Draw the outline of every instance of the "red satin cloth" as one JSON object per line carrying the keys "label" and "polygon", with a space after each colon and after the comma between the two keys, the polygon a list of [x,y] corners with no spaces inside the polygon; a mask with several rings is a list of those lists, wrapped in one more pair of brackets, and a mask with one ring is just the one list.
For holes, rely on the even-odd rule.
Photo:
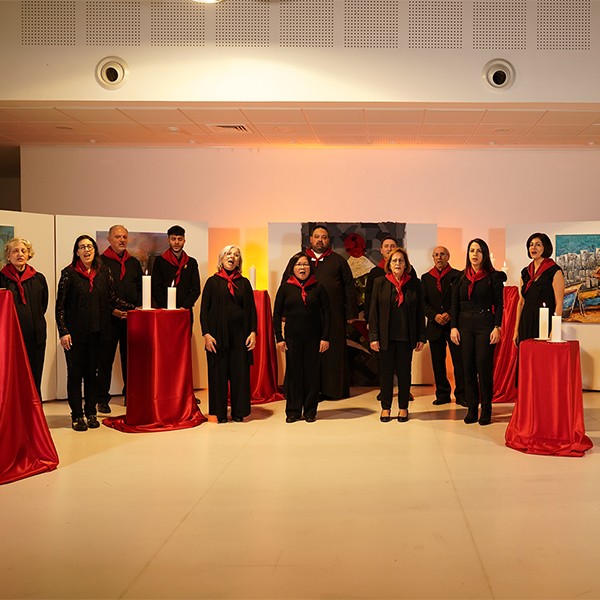
{"label": "red satin cloth", "polygon": [[151,432],[189,428],[196,426],[207,420],[198,408],[194,395],[191,356],[190,315],[187,309],[171,310],[152,310],[129,311],[127,320],[128,326],[127,403],[125,417],[104,418],[103,424],[124,432]]}
{"label": "red satin cloth", "polygon": [[581,456],[594,445],[585,434],[579,349],[579,341],[555,342],[525,340],[520,344],[519,381],[518,397],[505,436],[507,446],[525,453],[562,456]]}
{"label": "red satin cloth", "polygon": [[516,368],[518,351],[513,340],[513,335],[515,326],[517,305],[519,300],[518,286],[505,286],[503,293],[503,299],[504,305],[501,340],[495,351],[493,378],[493,402],[514,402],[517,397],[517,390],[515,385],[516,375]]}
{"label": "red satin cloth", "polygon": [[250,371],[251,404],[260,404],[283,400],[285,396],[278,392],[277,381],[277,365],[276,350],[272,325],[272,315],[270,298],[268,292],[255,290],[254,295],[257,313],[257,337],[256,346],[253,352],[253,364]]}
{"label": "red satin cloth", "polygon": [[31,373],[12,294],[6,290],[0,290],[0,484],[12,482],[36,474],[56,469],[59,461]]}

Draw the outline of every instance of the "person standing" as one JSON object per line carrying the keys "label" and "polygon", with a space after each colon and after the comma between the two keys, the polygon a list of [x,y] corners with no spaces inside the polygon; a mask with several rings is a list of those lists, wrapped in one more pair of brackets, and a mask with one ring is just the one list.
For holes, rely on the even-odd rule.
{"label": "person standing", "polygon": [[352,274],[347,262],[342,256],[334,252],[330,244],[329,230],[324,225],[316,225],[310,234],[310,246],[306,251],[314,268],[315,278],[325,289],[329,298],[331,315],[330,344],[329,350],[320,355],[320,388],[321,398],[332,400],[345,398],[350,396],[349,373],[346,340],[346,324],[357,318],[358,310],[356,294]]}
{"label": "person standing", "polygon": [[[123,225],[113,225],[109,230],[107,239],[110,246],[102,253],[102,261],[111,271],[115,292],[118,297],[135,306],[141,306],[142,298],[142,269],[139,261],[128,253],[127,249],[128,241],[128,231]],[[110,391],[113,365],[117,347],[119,345],[121,368],[124,385],[122,394],[126,396],[127,368],[127,311],[123,311],[117,308],[113,308],[111,322],[111,336],[109,342],[103,346],[103,353],[100,359],[98,378],[98,399],[97,412],[107,414],[111,412],[109,403],[111,398]]]}
{"label": "person standing", "polygon": [[446,366],[446,354],[449,347],[454,371],[455,387],[454,394],[458,405],[467,406],[465,399],[463,365],[459,346],[451,343],[450,336],[451,325],[450,316],[453,284],[457,281],[461,272],[451,267],[449,263],[450,254],[447,248],[437,245],[432,254],[434,265],[430,271],[422,275],[423,299],[425,314],[427,319],[426,332],[429,343],[436,390],[433,405],[443,405],[451,402],[451,387],[447,377]]}
{"label": "person standing", "polygon": [[523,340],[539,337],[539,309],[543,306],[548,307],[550,315],[562,315],[565,284],[564,276],[561,268],[550,258],[553,252],[553,245],[547,234],[538,232],[530,235],[526,243],[528,257],[532,259],[531,263],[521,271],[521,278],[519,287],[520,296],[517,308],[515,328],[513,338],[516,344]]}
{"label": "person standing", "polygon": [[399,412],[397,418],[401,423],[409,420],[408,408],[411,379],[411,371],[413,351],[421,351],[425,341],[425,320],[422,299],[422,289],[418,278],[412,270],[406,250],[397,247],[389,256],[386,262],[386,276],[375,279],[369,318],[369,336],[371,349],[379,355],[380,380],[381,422],[389,422],[391,418],[394,374],[398,379],[398,398]]}
{"label": "person standing", "polygon": [[[506,278],[505,274],[495,270],[491,262],[489,248],[485,241],[476,237],[468,243],[465,269],[453,287],[451,311],[451,339],[454,344],[461,346],[465,384],[465,393],[468,410],[463,422],[470,424],[479,421],[480,426],[491,424],[493,388],[493,362],[495,346],[500,341],[503,312],[503,285]],[[480,403],[482,411],[478,419]]]}
{"label": "person standing", "polygon": [[[286,354],[285,390],[286,398],[286,423],[292,423],[303,418],[308,422],[314,422],[316,418],[319,390],[319,354],[328,351],[330,319],[329,301],[325,289],[315,278],[310,260],[306,253],[300,252],[292,257],[281,284],[276,295],[273,314],[273,326],[278,349]],[[285,318],[285,337],[282,323]]]}
{"label": "person standing", "polygon": [[227,423],[228,389],[231,403],[231,417],[234,422],[242,422],[251,412],[250,367],[253,358],[252,351],[256,345],[257,315],[253,291],[249,280],[242,276],[242,256],[239,247],[231,244],[223,248],[219,255],[216,273],[207,279],[202,297],[200,312],[200,322],[207,355],[209,399],[209,414],[216,416],[219,423]]}
{"label": "person standing", "polygon": [[168,229],[167,233],[169,248],[160,256],[156,258],[153,266],[151,283],[153,304],[156,308],[167,308],[167,288],[173,286],[177,288],[176,297],[176,307],[189,309],[190,316],[190,323],[193,324],[193,307],[200,295],[201,291],[199,269],[196,259],[187,255],[184,249],[185,241],[185,229],[179,225],[174,225]]}
{"label": "person standing", "polygon": [[6,264],[0,272],[0,288],[5,288],[12,292],[15,306],[32,374],[40,400],[42,399],[41,390],[41,384],[45,353],[47,334],[45,315],[48,305],[48,287],[44,275],[36,271],[28,262],[35,255],[32,245],[26,238],[16,237],[6,242],[4,250],[4,257]]}

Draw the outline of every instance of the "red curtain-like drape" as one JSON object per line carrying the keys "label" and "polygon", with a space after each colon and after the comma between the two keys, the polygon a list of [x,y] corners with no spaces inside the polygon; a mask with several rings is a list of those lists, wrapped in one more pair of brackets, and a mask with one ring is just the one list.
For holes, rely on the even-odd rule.
{"label": "red curtain-like drape", "polygon": [[59,461],[32,376],[11,292],[0,289],[0,484],[12,482],[32,475],[56,469]]}
{"label": "red curtain-like drape", "polygon": [[516,368],[518,351],[513,340],[513,336],[516,319],[516,310],[519,299],[519,294],[517,286],[506,286],[503,293],[504,305],[502,324],[502,338],[495,351],[493,379],[494,385],[493,402],[514,402],[517,396],[516,381]]}

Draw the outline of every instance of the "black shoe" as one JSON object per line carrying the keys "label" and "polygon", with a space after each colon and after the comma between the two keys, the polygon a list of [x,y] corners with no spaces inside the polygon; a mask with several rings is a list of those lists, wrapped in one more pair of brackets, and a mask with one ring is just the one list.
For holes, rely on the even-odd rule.
{"label": "black shoe", "polygon": [[218,423],[222,424],[223,423],[227,423],[228,421],[227,417],[219,417],[218,419]]}
{"label": "black shoe", "polygon": [[491,413],[485,413],[482,411],[481,415],[478,422],[480,426],[485,426],[491,424]]}
{"label": "black shoe", "polygon": [[231,419],[235,422],[243,422],[244,420],[244,418],[239,416],[235,416]]}
{"label": "black shoe", "polygon": [[401,416],[399,413],[397,419],[400,422],[407,422],[409,419],[409,414],[407,409],[407,413],[406,416]]}
{"label": "black shoe", "polygon": [[80,417],[72,421],[72,429],[76,431],[87,431],[88,427],[82,417]]}
{"label": "black shoe", "polygon": [[414,399],[415,399],[413,394],[411,393],[409,393],[409,401],[414,401]]}
{"label": "black shoe", "polygon": [[297,417],[292,417],[288,416],[287,418],[286,416],[286,423],[293,423],[299,420]]}
{"label": "black shoe", "polygon": [[305,421],[308,423],[312,423],[316,421],[316,416],[307,416],[306,418],[305,416]]}
{"label": "black shoe", "polygon": [[201,402],[199,398],[195,397],[195,400],[196,404],[200,404]]}
{"label": "black shoe", "polygon": [[87,417],[87,427],[91,429],[99,428],[100,424],[96,415],[90,415],[88,416]]}
{"label": "black shoe", "polygon": [[470,424],[474,423],[478,421],[478,418],[477,411],[472,411],[470,408],[467,414],[464,419],[464,423],[469,424]]}
{"label": "black shoe", "polygon": [[431,403],[434,405],[442,405],[451,403],[451,402],[450,398],[446,399],[443,399],[437,398]]}
{"label": "black shoe", "polygon": [[[387,416],[383,415],[383,411],[384,413],[383,409],[382,412],[380,416],[380,421],[386,423],[391,421],[391,416],[389,413]],[[387,412],[390,412],[388,409]]]}
{"label": "black shoe", "polygon": [[97,406],[97,412],[100,413],[105,414],[109,414],[111,413],[111,409],[108,403],[99,403]]}
{"label": "black shoe", "polygon": [[456,399],[456,404],[463,407],[468,407],[468,406],[467,402],[463,399]]}

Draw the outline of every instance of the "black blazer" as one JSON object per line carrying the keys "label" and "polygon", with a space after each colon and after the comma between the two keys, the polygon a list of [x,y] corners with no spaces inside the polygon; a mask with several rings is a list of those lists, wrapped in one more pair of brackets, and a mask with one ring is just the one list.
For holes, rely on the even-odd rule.
{"label": "black blazer", "polygon": [[422,275],[421,280],[423,291],[423,300],[425,315],[427,319],[426,334],[428,340],[439,340],[443,332],[449,333],[451,326],[450,320],[445,326],[438,324],[435,320],[436,315],[447,312],[450,316],[452,297],[452,287],[457,280],[461,273],[458,269],[451,269],[442,279],[441,283],[442,291],[437,290],[437,279],[428,272]]}
{"label": "black blazer", "polygon": [[[375,279],[369,318],[369,341],[379,341],[381,349],[386,350],[389,342],[389,322],[392,297],[395,290],[393,284],[384,277]],[[425,320],[421,285],[419,280],[415,273],[405,285],[403,289],[404,299],[408,312],[409,342],[412,348],[415,348],[418,342],[426,342],[425,327]]]}

